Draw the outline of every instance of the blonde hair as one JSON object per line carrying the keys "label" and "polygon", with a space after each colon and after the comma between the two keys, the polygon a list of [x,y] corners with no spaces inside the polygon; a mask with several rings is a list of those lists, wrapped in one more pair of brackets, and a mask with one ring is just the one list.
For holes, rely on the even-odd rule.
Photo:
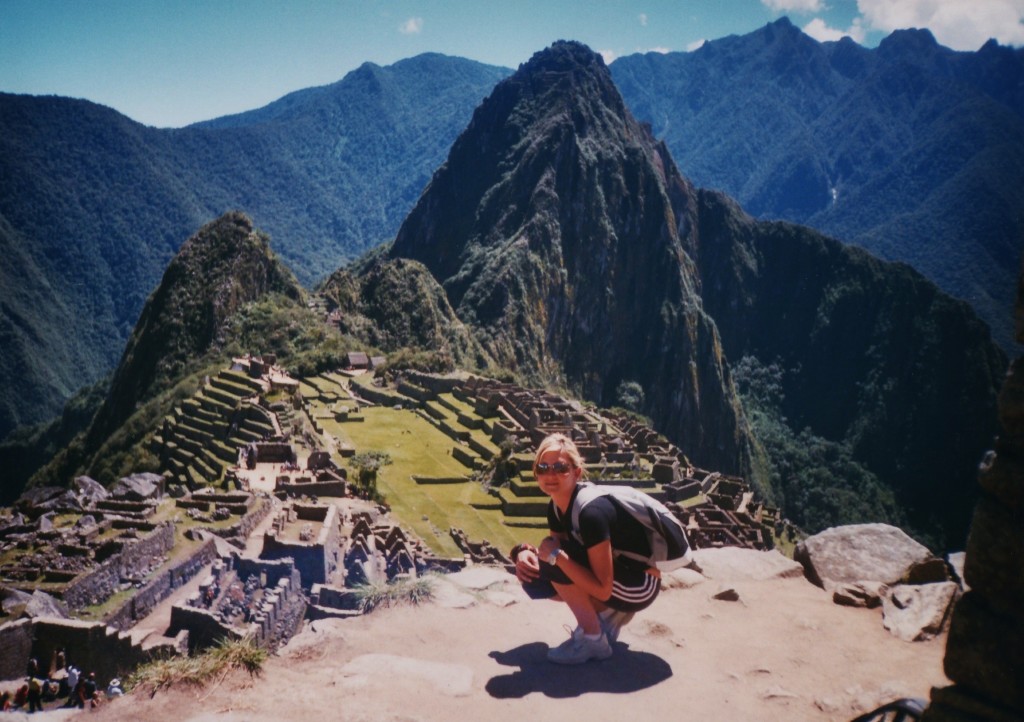
{"label": "blonde hair", "polygon": [[570,461],[574,468],[579,468],[585,476],[584,462],[580,453],[574,442],[567,435],[557,432],[546,436],[539,445],[534,459],[533,470],[535,477],[537,465],[544,454],[553,450],[558,450],[568,456]]}

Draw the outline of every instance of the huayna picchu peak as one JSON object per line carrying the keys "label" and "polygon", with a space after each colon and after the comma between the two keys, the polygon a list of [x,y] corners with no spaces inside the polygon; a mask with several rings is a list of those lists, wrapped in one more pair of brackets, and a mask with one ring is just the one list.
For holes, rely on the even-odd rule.
{"label": "huayna picchu peak", "polygon": [[684,249],[693,227],[693,192],[664,150],[627,111],[601,57],[577,42],[560,42],[536,54],[511,77],[501,82],[479,108],[399,231],[389,255],[419,260],[439,279],[459,317],[475,329],[482,346],[496,362],[537,381],[567,385],[598,404],[614,405],[616,389],[624,382],[639,382],[648,396],[644,412],[696,457],[729,471],[750,472],[751,446],[713,322],[702,310],[696,269]]}

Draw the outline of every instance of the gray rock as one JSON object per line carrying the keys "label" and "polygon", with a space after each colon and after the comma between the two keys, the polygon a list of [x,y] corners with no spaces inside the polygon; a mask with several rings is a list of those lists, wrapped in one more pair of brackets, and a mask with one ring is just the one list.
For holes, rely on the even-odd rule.
{"label": "gray rock", "polygon": [[829,528],[799,543],[794,558],[803,565],[807,579],[829,591],[840,583],[875,581],[891,585],[900,582],[912,565],[933,558],[928,549],[912,539],[900,529],[886,524],[874,523]]}
{"label": "gray rock", "polygon": [[930,639],[942,632],[947,624],[959,591],[958,585],[952,582],[918,585],[897,585],[882,599],[883,613],[883,624],[894,636],[905,641],[921,641]]}
{"label": "gray rock", "polygon": [[86,530],[91,528],[97,526],[97,520],[90,514],[86,514],[78,518],[73,527],[76,530]]}
{"label": "gray rock", "polygon": [[24,616],[35,617],[55,617],[67,619],[70,615],[65,604],[54,597],[41,591],[35,590],[27,602],[23,614]]}
{"label": "gray rock", "polygon": [[60,487],[50,487],[38,487],[25,490],[16,502],[17,507],[23,509],[31,509],[62,494],[66,490]]}
{"label": "gray rock", "polygon": [[70,490],[65,490],[64,492],[38,505],[37,508],[58,511],[82,511],[83,507],[81,502],[74,492]]}
{"label": "gray rock", "polygon": [[73,484],[79,495],[88,502],[94,502],[103,500],[109,497],[109,492],[98,482],[87,476],[79,476],[74,479]]}
{"label": "gray rock", "polygon": [[713,595],[713,599],[725,601],[739,601],[740,597],[738,591],[730,586],[722,589]]}
{"label": "gray rock", "polygon": [[684,589],[693,587],[707,580],[701,573],[689,568],[681,568],[668,572],[662,574],[662,587],[665,589]]}
{"label": "gray rock", "polygon": [[933,557],[933,558],[913,564],[908,570],[903,581],[908,584],[927,584],[950,581],[952,580],[949,569],[945,561],[939,558]]}
{"label": "gray rock", "polygon": [[14,617],[19,616],[21,612],[30,600],[32,595],[13,588],[4,587],[0,589],[0,607],[5,614]]}
{"label": "gray rock", "polygon": [[705,578],[726,581],[749,580],[765,580],[769,579],[799,577],[803,575],[803,566],[784,556],[776,550],[766,552],[735,547],[694,550],[693,557]]}
{"label": "gray rock", "polygon": [[157,474],[146,472],[125,476],[113,484],[110,490],[111,496],[118,498],[139,501],[159,498],[162,488],[163,477]]}
{"label": "gray rock", "polygon": [[836,604],[855,607],[875,608],[881,605],[883,596],[888,592],[888,587],[880,582],[859,582],[857,583],[842,583],[837,585],[833,592],[833,600]]}
{"label": "gray rock", "polygon": [[48,512],[38,518],[36,526],[38,531],[42,532],[51,531],[54,526],[53,524],[54,512]]}

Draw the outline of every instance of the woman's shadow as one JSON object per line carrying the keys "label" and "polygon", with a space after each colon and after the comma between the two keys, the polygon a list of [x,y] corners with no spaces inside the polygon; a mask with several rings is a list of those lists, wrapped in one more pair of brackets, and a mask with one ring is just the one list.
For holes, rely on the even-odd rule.
{"label": "woman's shadow", "polygon": [[549,662],[546,657],[548,645],[535,641],[504,652],[495,651],[489,655],[502,665],[521,668],[513,673],[493,677],[484,685],[487,692],[495,698],[521,698],[533,692],[539,692],[553,698],[568,698],[591,692],[628,693],[656,685],[672,676],[671,667],[664,659],[649,653],[634,651],[621,642],[614,644],[615,654],[607,660],[574,666],[563,666]]}

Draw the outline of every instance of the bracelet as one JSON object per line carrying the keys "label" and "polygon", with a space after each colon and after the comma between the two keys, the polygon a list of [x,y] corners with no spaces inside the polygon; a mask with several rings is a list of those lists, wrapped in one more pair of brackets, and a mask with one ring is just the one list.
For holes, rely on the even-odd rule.
{"label": "bracelet", "polygon": [[561,551],[561,547],[554,549],[545,560],[549,565],[555,565],[557,561],[558,556]]}

